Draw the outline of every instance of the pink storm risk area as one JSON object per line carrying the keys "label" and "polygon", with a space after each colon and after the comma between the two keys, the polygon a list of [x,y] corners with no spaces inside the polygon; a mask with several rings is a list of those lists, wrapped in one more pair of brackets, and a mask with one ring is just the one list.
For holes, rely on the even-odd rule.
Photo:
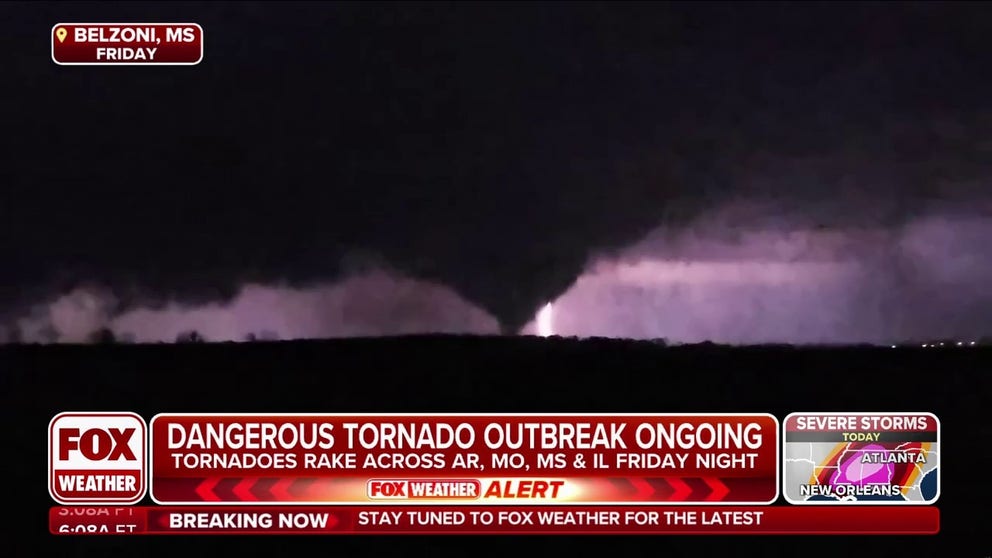
{"label": "pink storm risk area", "polygon": [[946,338],[972,340],[992,331],[989,315],[992,310],[992,220],[980,216],[931,215],[892,228],[870,227],[824,229],[815,227],[777,226],[770,222],[728,226],[713,218],[676,230],[660,228],[635,245],[609,257],[595,258],[567,291],[548,304],[523,333],[583,337],[597,336],[665,340],[678,343],[713,342],[731,344],[791,343],[812,344],[892,343],[915,339]]}
{"label": "pink storm risk area", "polygon": [[894,465],[890,463],[865,462],[864,456],[869,453],[884,454],[889,453],[882,445],[870,444],[850,453],[849,457],[842,462],[835,473],[831,477],[829,482],[831,486],[846,484],[856,485],[879,484],[890,484],[894,473]]}

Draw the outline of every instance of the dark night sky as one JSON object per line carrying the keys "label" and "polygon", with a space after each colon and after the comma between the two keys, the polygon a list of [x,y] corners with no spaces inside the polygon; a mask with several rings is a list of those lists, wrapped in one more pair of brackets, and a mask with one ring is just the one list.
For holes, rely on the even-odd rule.
{"label": "dark night sky", "polygon": [[[661,223],[676,224],[737,200],[770,200],[820,227],[895,226],[939,203],[989,211],[992,152],[992,13],[982,4],[522,4],[128,3],[4,4],[0,54],[6,78],[0,84],[0,307],[15,308],[84,280],[185,300],[232,296],[243,282],[333,280],[351,261],[380,260],[411,276],[448,285],[511,328],[528,321],[540,305],[568,289],[593,253],[630,246]],[[205,28],[205,58],[195,67],[60,67],[49,58],[49,33],[54,22],[194,21]]]}

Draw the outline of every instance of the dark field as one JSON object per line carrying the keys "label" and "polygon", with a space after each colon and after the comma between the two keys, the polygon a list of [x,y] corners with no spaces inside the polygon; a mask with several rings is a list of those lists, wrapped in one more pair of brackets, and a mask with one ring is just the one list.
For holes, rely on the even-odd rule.
{"label": "dark field", "polygon": [[[988,556],[992,551],[985,465],[992,462],[992,427],[986,406],[992,393],[992,348],[730,348],[708,345],[667,348],[644,342],[523,338],[410,337],[286,343],[0,347],[0,381],[5,399],[3,410],[13,442],[5,446],[4,467],[14,509],[4,521],[8,556],[184,556],[463,556],[520,554],[554,556],[871,556]],[[932,411],[942,420],[941,534],[931,537],[562,537],[264,537],[242,538],[218,537],[54,537],[47,534],[46,431],[51,416],[63,410],[131,410],[148,418],[159,412],[771,412],[780,418],[792,411]]]}

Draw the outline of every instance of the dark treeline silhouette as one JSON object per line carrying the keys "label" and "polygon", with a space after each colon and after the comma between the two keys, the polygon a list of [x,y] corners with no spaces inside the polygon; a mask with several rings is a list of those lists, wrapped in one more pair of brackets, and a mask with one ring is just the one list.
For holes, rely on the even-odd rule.
{"label": "dark treeline silhouette", "polygon": [[117,342],[117,338],[114,332],[108,328],[101,328],[90,335],[90,342],[96,344],[111,344]]}
{"label": "dark treeline silhouette", "polygon": [[177,343],[202,343],[207,341],[199,332],[194,330],[190,330],[178,334],[175,341]]}

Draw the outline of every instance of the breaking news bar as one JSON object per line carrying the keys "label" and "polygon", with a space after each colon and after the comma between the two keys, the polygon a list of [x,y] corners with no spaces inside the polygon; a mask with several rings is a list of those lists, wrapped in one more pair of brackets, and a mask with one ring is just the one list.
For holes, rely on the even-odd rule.
{"label": "breaking news bar", "polygon": [[50,533],[57,535],[118,535],[355,534],[695,534],[699,535],[782,534],[824,535],[862,534],[881,535],[931,535],[939,532],[939,509],[932,506],[795,507],[775,506],[694,507],[622,506],[570,506],[218,506],[52,507],[49,515]]}

